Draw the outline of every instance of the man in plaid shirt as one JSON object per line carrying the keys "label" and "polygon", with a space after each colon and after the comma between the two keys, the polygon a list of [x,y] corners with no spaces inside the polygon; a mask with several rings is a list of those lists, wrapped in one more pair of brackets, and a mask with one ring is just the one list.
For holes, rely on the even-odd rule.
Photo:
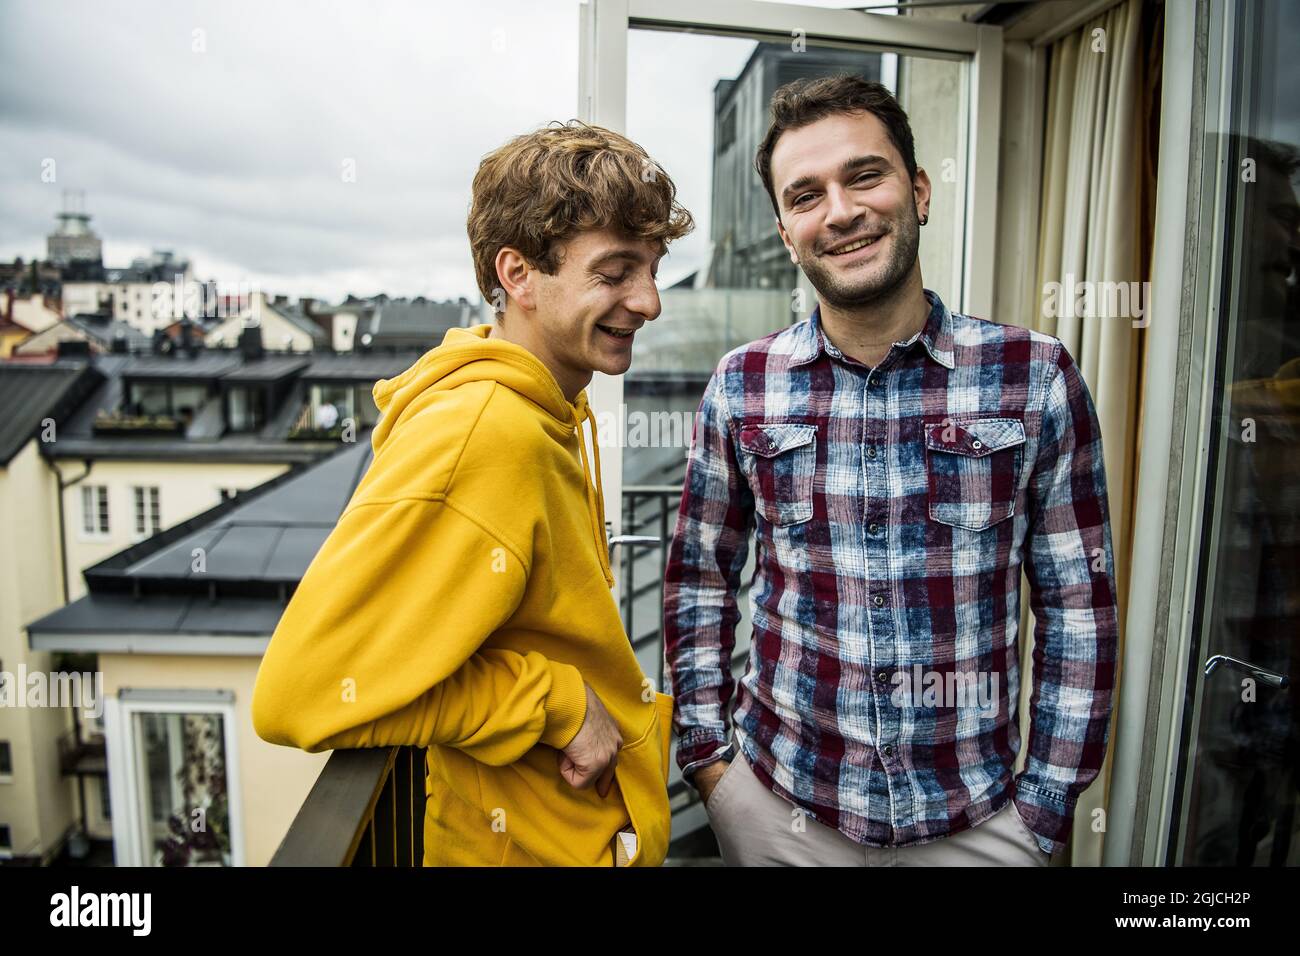
{"label": "man in plaid shirt", "polygon": [[[665,643],[674,694],[679,766],[699,791],[728,864],[944,865],[955,864],[1044,865],[1068,840],[1078,794],[1098,775],[1105,753],[1117,654],[1117,616],[1101,437],[1091,396],[1069,353],[1051,336],[953,313],[922,282],[917,251],[930,200],[930,181],[916,163],[907,116],[884,87],[852,76],[791,83],[774,94],[771,125],[756,158],[786,248],[817,291],[818,304],[809,319],[725,355],[701,402],[665,584]],[[1021,741],[1017,723],[1021,567],[1028,574],[1036,623],[1028,756],[1024,772],[1012,778]],[[737,689],[731,675],[740,580],[753,531],[756,545],[750,661]],[[727,731],[733,692],[735,741]]]}

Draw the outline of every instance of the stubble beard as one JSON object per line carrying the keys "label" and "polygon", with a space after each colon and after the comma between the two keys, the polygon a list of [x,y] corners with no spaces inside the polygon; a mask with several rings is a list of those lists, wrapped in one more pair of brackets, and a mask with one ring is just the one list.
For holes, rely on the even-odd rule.
{"label": "stubble beard", "polygon": [[914,207],[910,207],[912,214],[885,235],[893,237],[890,253],[883,267],[860,279],[845,279],[835,273],[825,263],[823,257],[811,253],[806,257],[800,257],[803,271],[818,294],[830,305],[838,309],[851,310],[884,300],[897,293],[914,266],[919,248],[919,221]]}

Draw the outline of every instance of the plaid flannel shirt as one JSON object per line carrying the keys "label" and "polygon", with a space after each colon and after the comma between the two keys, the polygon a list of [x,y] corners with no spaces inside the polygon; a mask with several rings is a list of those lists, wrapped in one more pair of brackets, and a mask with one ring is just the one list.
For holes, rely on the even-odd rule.
{"label": "plaid flannel shirt", "polygon": [[[1078,795],[1099,773],[1106,751],[1117,650],[1117,616],[1101,437],[1091,395],[1064,345],[1051,336],[949,312],[935,292],[924,291],[932,307],[925,327],[871,369],[841,354],[822,332],[818,309],[810,318],[727,354],[716,369],[700,406],[665,583],[665,650],[676,701],[677,760],[685,776],[741,747],[760,781],[781,797],[860,844],[879,847],[924,844],[976,825],[1012,801],[1045,852],[1054,853],[1067,842]],[[1018,727],[1020,590],[1022,565],[1030,583],[1036,623],[1027,764],[1012,780],[1021,740]],[[736,597],[752,531],[757,553],[750,595],[753,631],[747,668],[736,689],[730,666],[739,614]],[[735,689],[733,743],[726,718]]]}

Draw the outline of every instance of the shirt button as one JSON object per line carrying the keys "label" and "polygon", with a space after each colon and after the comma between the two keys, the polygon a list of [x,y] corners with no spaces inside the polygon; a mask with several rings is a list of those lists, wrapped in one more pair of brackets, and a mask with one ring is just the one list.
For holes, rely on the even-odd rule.
{"label": "shirt button", "polygon": [[869,533],[874,536],[880,534],[881,530],[881,526],[877,523],[871,523],[869,526]]}
{"label": "shirt button", "polygon": [[889,679],[888,671],[882,670],[876,673],[876,678],[877,682],[883,684],[887,683]]}
{"label": "shirt button", "polygon": [[882,748],[881,752],[884,756],[888,757],[892,757],[894,753],[894,749],[892,745],[887,745]]}
{"label": "shirt button", "polygon": [[866,453],[869,459],[874,459],[876,456],[876,450],[874,446],[868,446]]}
{"label": "shirt button", "polygon": [[978,440],[972,441],[972,448],[977,450],[983,447],[982,443]]}
{"label": "shirt button", "polygon": [[884,597],[880,595],[876,595],[873,600],[874,600],[874,604],[878,607],[884,606],[885,601]]}
{"label": "shirt button", "polygon": [[870,386],[879,386],[881,383],[881,376],[874,374],[870,376],[868,381]]}

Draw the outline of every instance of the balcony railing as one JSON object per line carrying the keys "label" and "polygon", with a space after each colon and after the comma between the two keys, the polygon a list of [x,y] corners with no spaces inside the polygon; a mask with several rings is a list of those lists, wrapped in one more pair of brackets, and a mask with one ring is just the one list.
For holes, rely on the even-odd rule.
{"label": "balcony railing", "polygon": [[269,865],[314,867],[383,866],[417,867],[422,865],[426,767],[424,748],[400,747],[333,751]]}
{"label": "balcony railing", "polygon": [[70,730],[59,737],[58,744],[60,771],[63,775],[81,774],[95,776],[107,776],[106,747],[105,738],[102,733],[90,733],[84,738],[80,738],[77,730]]}

